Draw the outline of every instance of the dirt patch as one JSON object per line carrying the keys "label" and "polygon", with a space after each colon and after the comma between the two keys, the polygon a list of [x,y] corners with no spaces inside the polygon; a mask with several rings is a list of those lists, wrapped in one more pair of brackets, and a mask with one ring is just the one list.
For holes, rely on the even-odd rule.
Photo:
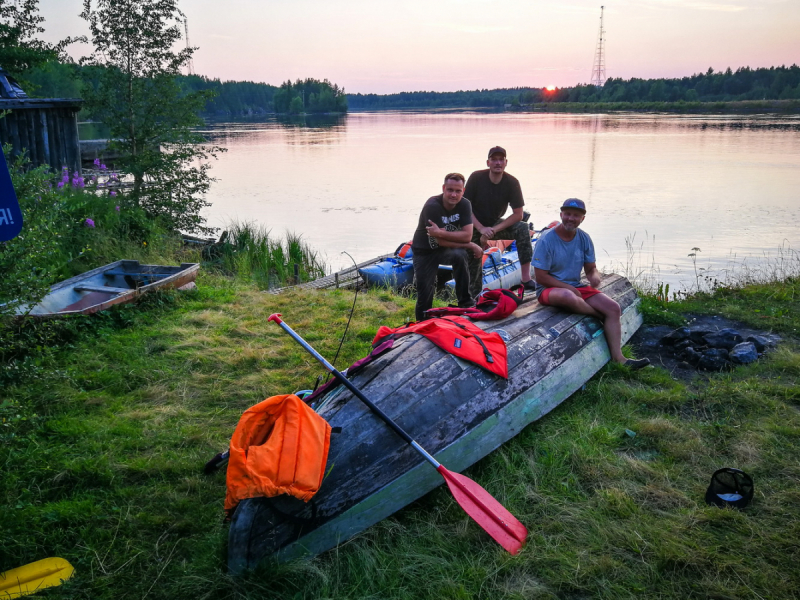
{"label": "dirt patch", "polygon": [[[661,340],[676,328],[664,325],[649,326],[644,324],[634,335],[628,343],[634,348],[634,352],[637,358],[649,358],[653,365],[663,367],[675,378],[687,382],[699,377],[707,375],[675,354],[672,347],[663,345]],[[709,331],[718,332],[724,329],[736,329],[745,340],[750,336],[760,336],[770,341],[773,346],[782,338],[774,334],[768,333],[749,327],[743,323],[715,315],[686,315],[687,321],[686,327],[692,331]]]}

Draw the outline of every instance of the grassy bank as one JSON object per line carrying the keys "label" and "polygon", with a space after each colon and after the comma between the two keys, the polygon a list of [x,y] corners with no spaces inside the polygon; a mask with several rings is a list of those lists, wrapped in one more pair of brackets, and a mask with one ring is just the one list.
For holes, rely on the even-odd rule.
{"label": "grassy bank", "polygon": [[[647,301],[648,320],[677,319],[685,311],[722,313],[785,336],[780,348],[755,365],[681,384],[659,368],[633,373],[609,365],[562,406],[470,469],[469,473],[530,527],[530,542],[518,557],[508,556],[470,521],[441,488],[334,550],[309,561],[268,568],[236,580],[225,575],[226,528],[222,523],[224,476],[203,477],[202,465],[225,446],[242,411],[268,396],[310,387],[321,369],[266,316],[277,311],[329,359],[335,355],[352,303],[352,291],[262,293],[254,283],[205,271],[198,277],[198,291],[155,295],[140,304],[61,324],[52,337],[53,352],[42,356],[34,376],[22,374],[0,392],[1,513],[0,571],[50,556],[63,556],[77,568],[73,580],[39,595],[54,598],[734,598],[800,598],[800,546],[800,349],[795,336],[800,325],[800,281],[791,280],[669,302]],[[360,295],[337,366],[342,367],[365,354],[380,324],[399,324],[413,315],[413,301],[381,291]],[[706,507],[702,499],[712,471],[721,466],[741,467],[755,477],[756,495],[753,505],[743,512]]]}

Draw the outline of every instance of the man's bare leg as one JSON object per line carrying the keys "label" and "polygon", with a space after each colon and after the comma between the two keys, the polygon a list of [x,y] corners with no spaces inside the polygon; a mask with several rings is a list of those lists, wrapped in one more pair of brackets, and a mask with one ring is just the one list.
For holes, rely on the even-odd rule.
{"label": "man's bare leg", "polygon": [[621,310],[618,303],[603,293],[600,293],[588,298],[585,302],[601,314],[604,325],[604,332],[612,358],[616,362],[623,364],[627,362],[621,350]]}

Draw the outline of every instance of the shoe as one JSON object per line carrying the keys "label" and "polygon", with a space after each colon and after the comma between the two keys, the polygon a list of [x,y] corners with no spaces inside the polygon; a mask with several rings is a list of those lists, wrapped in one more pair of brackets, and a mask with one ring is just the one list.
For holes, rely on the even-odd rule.
{"label": "shoe", "polygon": [[628,359],[623,365],[633,370],[639,370],[645,367],[650,365],[650,360],[646,358],[641,359]]}
{"label": "shoe", "polygon": [[536,283],[534,279],[531,279],[521,284],[524,290],[528,291],[535,292],[536,288]]}
{"label": "shoe", "polygon": [[476,306],[476,302],[473,300],[469,300],[469,301],[462,303],[458,303],[458,308],[472,308]]}

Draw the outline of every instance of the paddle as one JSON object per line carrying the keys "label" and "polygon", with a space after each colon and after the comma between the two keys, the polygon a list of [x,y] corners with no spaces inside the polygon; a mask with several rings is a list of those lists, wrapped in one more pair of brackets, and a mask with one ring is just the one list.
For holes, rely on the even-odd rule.
{"label": "paddle", "polygon": [[7,599],[16,598],[37,592],[42,589],[59,585],[65,580],[70,578],[74,570],[68,561],[61,558],[51,557],[28,564],[5,572],[0,575],[0,599]]}
{"label": "paddle", "polygon": [[479,485],[465,476],[448,470],[431,456],[396,423],[372,402],[341,373],[330,364],[282,320],[280,314],[273,314],[267,319],[277,323],[296,341],[356,396],[366,404],[369,408],[430,463],[443,477],[455,499],[465,512],[508,552],[516,555],[524,544],[528,533],[526,527],[485,490]]}

